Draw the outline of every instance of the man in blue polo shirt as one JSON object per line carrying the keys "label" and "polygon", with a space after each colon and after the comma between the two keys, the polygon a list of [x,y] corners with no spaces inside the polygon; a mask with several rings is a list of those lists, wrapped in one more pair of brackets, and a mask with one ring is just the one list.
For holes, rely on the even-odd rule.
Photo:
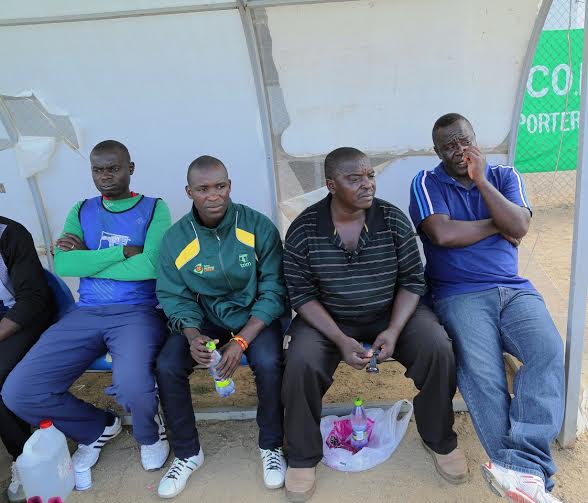
{"label": "man in blue polo shirt", "polygon": [[[529,281],[518,274],[518,244],[528,231],[531,213],[521,176],[512,166],[490,166],[477,146],[474,132],[469,120],[458,114],[447,114],[438,119],[433,128],[433,142],[441,163],[431,171],[422,171],[412,180],[410,214],[423,243],[427,261],[426,269],[435,311],[454,342],[459,388],[467,404],[479,438],[490,459],[482,468],[482,473],[493,492],[514,502],[553,503],[560,501],[551,495],[555,470],[549,446],[561,428],[564,405],[563,343],[541,297]],[[508,391],[502,352],[510,353],[523,363],[514,378],[514,399]]]}

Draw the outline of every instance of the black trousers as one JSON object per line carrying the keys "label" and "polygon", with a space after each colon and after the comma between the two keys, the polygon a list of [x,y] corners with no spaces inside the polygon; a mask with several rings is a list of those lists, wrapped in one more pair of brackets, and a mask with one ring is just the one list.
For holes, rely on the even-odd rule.
{"label": "black trousers", "polygon": [[[457,447],[457,437],[453,429],[454,418],[452,400],[456,390],[456,374],[452,343],[431,309],[420,304],[398,339],[393,357],[406,368],[405,376],[411,378],[419,391],[413,402],[417,427],[422,439],[431,449],[440,454],[450,453]],[[288,446],[288,465],[295,468],[306,468],[316,466],[323,457],[323,451],[320,424],[323,397],[333,382],[333,375],[341,359],[340,351],[332,342],[297,316],[288,330],[288,334],[291,338],[286,351],[286,360],[282,391],[282,398],[285,409],[285,434]],[[338,325],[345,334],[362,342],[373,343],[376,336],[389,325],[389,317],[383,317],[361,327]]]}
{"label": "black trousers", "polygon": [[[200,449],[200,444],[193,411],[189,378],[195,364],[190,354],[189,345],[185,336],[179,333],[172,333],[164,345],[157,359],[156,372],[160,399],[166,420],[166,424],[170,431],[170,443],[176,457],[183,459],[197,455]],[[257,421],[259,428],[259,447],[265,449],[281,447],[283,442],[283,407],[281,401],[282,376],[283,370],[282,339],[282,330],[280,322],[276,320],[258,334],[245,353],[255,377],[258,398]],[[201,332],[213,339],[219,339],[219,347],[228,342],[231,336],[230,332],[205,322]],[[236,393],[239,393],[239,382],[235,381]]]}
{"label": "black trousers", "polygon": [[[1,389],[7,377],[14,368],[26,354],[39,338],[42,333],[49,325],[49,320],[41,320],[0,342],[0,389]],[[29,424],[23,421],[13,414],[5,405],[0,396],[0,437],[7,450],[14,460],[21,454],[24,444],[31,435],[31,429]]]}

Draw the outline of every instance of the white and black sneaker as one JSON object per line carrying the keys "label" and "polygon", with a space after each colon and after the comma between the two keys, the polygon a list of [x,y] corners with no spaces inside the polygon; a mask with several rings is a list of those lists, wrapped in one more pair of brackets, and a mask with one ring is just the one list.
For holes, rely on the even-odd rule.
{"label": "white and black sneaker", "polygon": [[158,413],[155,417],[155,421],[158,425],[158,430],[159,438],[153,445],[140,445],[141,461],[143,468],[147,471],[155,471],[161,469],[167,460],[169,456],[170,449],[162,416]]}
{"label": "white and black sneaker", "polygon": [[164,419],[162,413],[158,412],[155,417],[155,421],[158,425],[158,429],[159,439],[161,441],[167,441],[167,436]]}
{"label": "white and black sneaker", "polygon": [[114,416],[114,423],[110,426],[106,426],[100,437],[89,445],[79,444],[78,448],[72,457],[72,463],[76,471],[84,471],[94,466],[98,460],[102,449],[105,444],[117,436],[122,430],[121,420],[118,416]]}
{"label": "white and black sneaker", "polygon": [[11,466],[11,481],[7,489],[7,496],[10,503],[22,503],[26,502],[26,499],[22,483],[21,483],[17,468],[14,461]]}
{"label": "white and black sneaker", "polygon": [[277,489],[284,486],[285,477],[287,466],[285,458],[281,447],[277,448],[271,449],[260,449],[263,467],[263,477],[266,488],[271,489]]}
{"label": "white and black sneaker", "polygon": [[188,480],[192,473],[202,466],[204,459],[204,455],[201,448],[198,455],[190,457],[185,459],[175,458],[167,472],[160,482],[158,489],[158,495],[162,498],[166,499],[175,497],[183,491],[186,485]]}

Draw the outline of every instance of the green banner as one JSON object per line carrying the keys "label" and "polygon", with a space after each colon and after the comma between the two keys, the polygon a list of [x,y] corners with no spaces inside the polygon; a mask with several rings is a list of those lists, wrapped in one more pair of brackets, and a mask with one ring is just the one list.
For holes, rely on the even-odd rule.
{"label": "green banner", "polygon": [[525,173],[576,170],[580,114],[580,99],[583,41],[584,29],[564,30],[545,31],[541,34],[529,74],[520,118],[516,148],[515,165],[520,171]]}

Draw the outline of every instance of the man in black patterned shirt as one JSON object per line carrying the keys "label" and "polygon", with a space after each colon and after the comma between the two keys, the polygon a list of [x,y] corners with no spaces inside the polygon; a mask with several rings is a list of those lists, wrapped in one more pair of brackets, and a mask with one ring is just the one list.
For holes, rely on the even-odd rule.
{"label": "man in black patterned shirt", "polygon": [[[38,339],[41,333],[50,325],[54,312],[54,302],[31,235],[21,224],[0,215],[0,388],[12,370]],[[0,438],[14,461],[22,452],[24,444],[31,434],[30,426],[18,418],[8,409],[0,397]],[[11,481],[6,493],[10,502],[27,501],[14,462]]]}
{"label": "man in black patterned shirt", "polygon": [[[332,383],[332,377],[341,359],[355,369],[363,370],[375,350],[380,350],[378,361],[383,361],[392,356],[406,367],[406,376],[411,378],[420,392],[414,399],[416,423],[426,449],[431,453],[440,474],[451,483],[464,483],[468,473],[465,457],[457,447],[452,401],[456,388],[455,366],[451,341],[431,310],[418,302],[425,291],[422,263],[412,226],[402,211],[388,202],[375,198],[375,173],[366,155],[357,149],[345,147],[332,152],[325,158],[325,174],[329,195],[300,214],[287,231],[284,255],[284,268],[291,304],[297,314],[286,336],[286,363],[282,391],[285,412],[285,433],[289,449],[289,466],[286,478],[287,495],[291,501],[306,501],[315,489],[315,468],[322,458],[323,452],[320,424],[322,398]],[[372,345],[369,351],[364,350],[361,341]]]}

